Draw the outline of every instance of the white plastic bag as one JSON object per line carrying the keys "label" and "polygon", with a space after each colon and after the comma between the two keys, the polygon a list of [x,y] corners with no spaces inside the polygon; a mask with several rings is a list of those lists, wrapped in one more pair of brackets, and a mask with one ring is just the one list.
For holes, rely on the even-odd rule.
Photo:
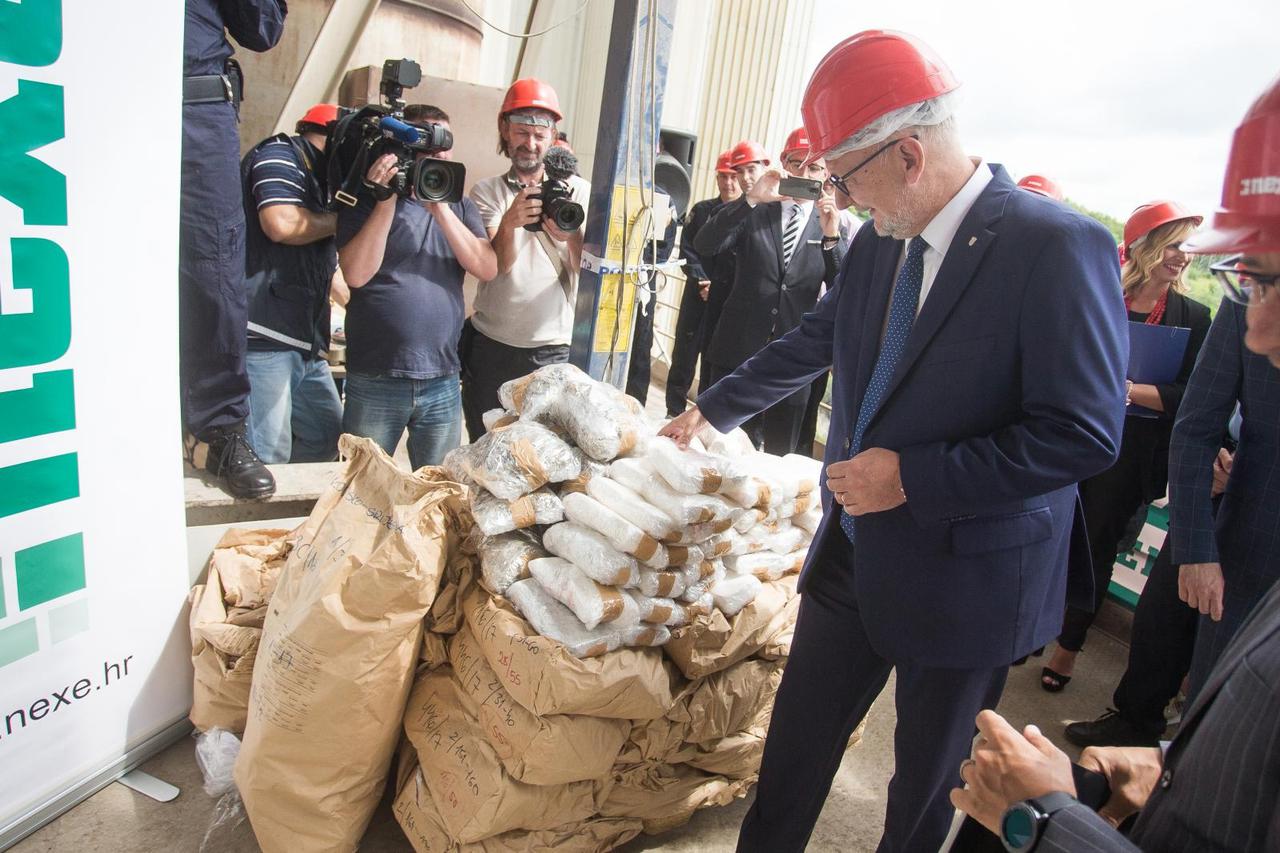
{"label": "white plastic bag", "polygon": [[550,482],[557,483],[577,477],[582,469],[579,459],[565,442],[545,427],[522,419],[509,426],[487,433],[477,442],[451,452],[466,451],[460,455],[463,467],[472,478],[502,500],[511,501]]}
{"label": "white plastic bag", "polygon": [[670,627],[677,627],[688,623],[692,617],[688,612],[691,605],[666,597],[648,596],[634,590],[628,590],[636,602],[643,623],[664,625]]}
{"label": "white plastic bag", "polygon": [[516,531],[482,539],[478,547],[481,564],[481,581],[486,588],[497,594],[504,594],[511,584],[529,576],[528,565],[531,560],[548,556],[535,535],[527,531]]}
{"label": "white plastic bag", "polygon": [[572,451],[579,459],[581,466],[581,470],[578,476],[560,483],[558,487],[559,494],[563,495],[570,492],[586,492],[589,482],[593,479],[598,477],[607,476],[608,466],[591,458],[578,448],[574,447]]}
{"label": "white plastic bag", "polygon": [[668,545],[673,544],[684,545],[697,544],[701,546],[707,541],[728,530],[733,526],[733,521],[729,517],[721,520],[688,525],[678,528],[664,540]]}
{"label": "white plastic bag", "polygon": [[736,574],[727,576],[716,583],[711,591],[716,607],[729,617],[736,615],[743,607],[755,600],[762,586],[761,581],[751,574]]}
{"label": "white plastic bag", "polygon": [[563,522],[550,527],[544,532],[543,543],[547,551],[572,563],[591,579],[606,585],[634,585],[639,580],[639,569],[635,558],[614,548],[611,542],[598,532],[574,522]]}
{"label": "white plastic bag", "polygon": [[499,499],[481,487],[472,491],[472,514],[476,524],[486,536],[493,536],[538,525],[553,524],[564,519],[564,510],[560,497],[545,487],[510,501]]}
{"label": "white plastic bag", "polygon": [[531,578],[516,582],[507,589],[506,596],[539,635],[552,639],[564,645],[572,656],[583,658],[597,656],[617,648],[622,644],[623,632],[610,624],[588,630],[571,611],[542,588],[536,580]]}
{"label": "white plastic bag", "polygon": [[728,433],[720,433],[708,423],[698,433],[696,437],[701,441],[707,451],[714,454],[736,458],[756,453],[755,448],[747,434],[740,428],[736,428]]}
{"label": "white plastic bag", "polygon": [[556,556],[531,561],[529,568],[531,574],[550,595],[568,607],[587,629],[591,629],[602,623],[616,623],[619,628],[639,623],[639,615],[634,600],[618,589],[597,583],[568,561]]}
{"label": "white plastic bag", "polygon": [[815,533],[822,520],[823,512],[821,504],[815,501],[814,505],[807,510],[792,517],[792,521],[794,525],[808,532],[812,538]]}
{"label": "white plastic bag", "polygon": [[641,433],[640,407],[638,403],[611,386],[594,380],[571,364],[547,365],[524,377],[504,384],[499,390],[499,398],[507,408],[520,412],[523,418],[534,418],[564,429],[580,449],[596,460],[607,462],[634,449]]}
{"label": "white plastic bag", "polygon": [[658,624],[647,624],[643,623],[623,630],[622,644],[628,646],[646,647],[661,646],[670,640],[670,631],[666,626]]}
{"label": "white plastic bag", "polygon": [[518,413],[508,411],[500,407],[488,410],[482,414],[482,421],[486,431],[491,431],[508,426],[515,422],[519,417]]}
{"label": "white plastic bag", "polygon": [[807,532],[795,526],[788,520],[781,520],[775,524],[767,526],[763,525],[748,536],[761,543],[763,547],[777,554],[786,555],[806,546],[811,538]]}
{"label": "white plastic bag", "polygon": [[655,477],[649,479],[644,485],[643,496],[647,501],[675,520],[678,528],[711,522],[726,521],[730,524],[737,508],[723,498],[713,494],[683,494],[676,491],[660,478]]}
{"label": "white plastic bag", "polygon": [[786,554],[778,554],[771,551],[766,551],[738,556],[731,556],[724,559],[725,567],[735,574],[750,574],[762,581],[771,581],[776,580],[788,574],[799,572],[802,567],[807,553],[806,549]]}
{"label": "white plastic bag", "polygon": [[726,575],[726,569],[724,565],[715,565],[714,573],[694,583],[688,585],[685,590],[679,597],[681,601],[688,603],[695,603],[701,600],[710,600],[711,591],[717,582],[723,579]]}
{"label": "white plastic bag", "polygon": [[667,564],[667,552],[663,545],[632,523],[587,494],[573,493],[563,497],[566,518],[602,534],[617,549],[633,556],[646,565],[655,568],[665,568]]}
{"label": "white plastic bag", "polygon": [[616,460],[609,465],[609,474],[612,479],[628,488],[638,495],[642,495],[645,485],[653,478],[657,476],[649,460],[642,456],[628,458]]}
{"label": "white plastic bag", "polygon": [[199,847],[200,853],[226,853],[246,849],[253,843],[251,830],[247,824],[247,815],[233,777],[234,765],[242,744],[233,733],[224,729],[214,728],[196,735],[196,761],[203,778],[203,787],[206,794],[217,799],[212,817]]}
{"label": "white plastic bag", "polygon": [[[672,518],[648,502],[636,491],[609,477],[598,477],[587,483],[586,492],[602,504],[638,527],[656,540],[660,540],[669,535],[676,525]],[[633,460],[619,460],[610,465],[611,470]]]}
{"label": "white plastic bag", "polygon": [[804,494],[818,491],[823,465],[822,461],[798,454],[788,454],[782,457],[782,461],[794,470],[797,482],[796,494]]}
{"label": "white plastic bag", "polygon": [[694,450],[681,450],[671,438],[657,437],[647,443],[646,457],[651,463],[654,469],[674,491],[686,494],[713,494],[746,477],[728,458]]}
{"label": "white plastic bag", "polygon": [[635,584],[630,584],[643,595],[651,597],[671,598],[682,593],[688,584],[687,576],[681,572],[665,571],[656,571],[648,569],[641,569]]}

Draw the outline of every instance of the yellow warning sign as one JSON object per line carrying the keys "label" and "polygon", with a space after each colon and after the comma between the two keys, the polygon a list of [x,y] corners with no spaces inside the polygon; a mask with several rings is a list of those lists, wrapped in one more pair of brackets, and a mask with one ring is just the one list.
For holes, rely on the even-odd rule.
{"label": "yellow warning sign", "polygon": [[[605,260],[618,264],[636,265],[642,262],[642,252],[651,236],[649,226],[652,219],[651,212],[646,208],[647,194],[637,187],[614,186]],[[607,274],[602,276],[592,351],[599,353],[629,350],[635,312],[636,274],[625,275]]]}
{"label": "yellow warning sign", "polygon": [[[600,295],[598,304],[593,351],[600,353],[629,350],[632,331],[634,326],[635,292],[634,276],[628,275],[625,282],[620,274],[609,274],[601,277]],[[619,331],[619,317],[621,317],[621,326],[616,342],[614,338],[615,331]]]}

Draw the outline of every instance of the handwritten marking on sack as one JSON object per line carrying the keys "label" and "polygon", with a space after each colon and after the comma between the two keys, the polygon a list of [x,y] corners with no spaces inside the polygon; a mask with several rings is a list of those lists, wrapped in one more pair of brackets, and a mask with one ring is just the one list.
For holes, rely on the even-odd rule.
{"label": "handwritten marking on sack", "polygon": [[260,654],[256,665],[260,668],[265,664],[269,670],[266,677],[255,681],[251,696],[255,712],[261,719],[292,733],[301,733],[310,711],[323,658],[317,650],[288,636],[280,636],[272,640],[265,656]]}
{"label": "handwritten marking on sack", "polygon": [[452,724],[438,697],[432,696],[419,712],[419,723],[427,737],[427,742],[433,750],[452,760],[457,764],[461,777],[449,770],[439,769],[440,788],[451,807],[455,809],[460,805],[456,790],[461,783],[472,796],[479,796],[480,788],[477,775],[471,763],[471,756],[467,748],[468,737]]}
{"label": "handwritten marking on sack", "polygon": [[344,501],[351,505],[365,509],[366,516],[376,521],[392,533],[404,533],[405,525],[395,520],[389,510],[372,506],[350,488],[351,483],[334,474],[329,481],[330,488],[340,493]]}

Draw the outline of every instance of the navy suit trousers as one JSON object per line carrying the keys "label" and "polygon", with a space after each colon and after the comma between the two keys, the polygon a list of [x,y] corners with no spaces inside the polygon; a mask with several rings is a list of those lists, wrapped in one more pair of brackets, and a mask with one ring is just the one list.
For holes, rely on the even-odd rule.
{"label": "navy suit trousers", "polygon": [[895,774],[890,783],[884,833],[877,851],[936,851],[947,835],[954,812],[949,800],[950,789],[959,785],[959,765],[970,753],[977,712],[996,706],[1005,683],[1007,665],[994,669],[943,669],[887,660],[874,650],[863,628],[858,603],[852,592],[854,563],[852,549],[838,526],[831,525],[804,593],[790,655],[778,693],[766,743],[755,802],[743,822],[737,848],[740,853],[804,851],[852,733],[896,669]]}

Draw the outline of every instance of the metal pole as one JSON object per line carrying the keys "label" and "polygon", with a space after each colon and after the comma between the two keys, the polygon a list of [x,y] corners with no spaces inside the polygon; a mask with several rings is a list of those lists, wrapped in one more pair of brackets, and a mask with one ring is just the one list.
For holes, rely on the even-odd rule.
{"label": "metal pole", "polygon": [[650,256],[639,257],[649,237],[657,240],[662,234],[650,234],[645,213],[652,191],[652,160],[656,152],[675,12],[676,0],[615,0],[596,143],[589,211],[584,238],[584,265],[580,272],[570,361],[593,376],[621,388],[625,385],[636,305],[636,274],[601,273],[601,266],[625,269]]}

